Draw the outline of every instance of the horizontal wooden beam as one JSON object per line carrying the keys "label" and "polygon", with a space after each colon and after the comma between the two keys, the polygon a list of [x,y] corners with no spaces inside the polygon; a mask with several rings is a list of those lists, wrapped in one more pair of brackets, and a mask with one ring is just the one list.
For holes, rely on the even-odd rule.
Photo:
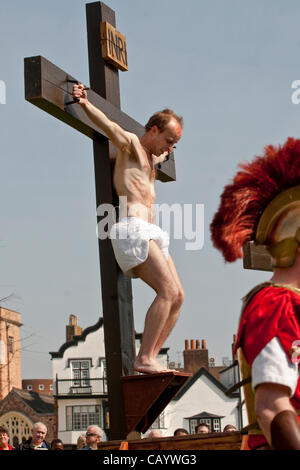
{"label": "horizontal wooden beam", "polygon": [[[79,104],[66,105],[73,100],[72,95],[73,83],[78,80],[41,56],[24,58],[25,74],[25,99],[40,108],[74,128],[94,140],[106,138],[105,133],[96,126],[88,117],[83,109]],[[143,126],[123,112],[118,108],[92,90],[87,90],[88,99],[95,106],[102,110],[107,116],[111,120],[118,123],[124,129],[141,137],[145,131]],[[175,171],[175,164],[174,157],[172,154],[168,161],[161,164],[157,171],[157,179],[163,182],[172,181],[176,180]]]}
{"label": "horizontal wooden beam", "polygon": [[[240,450],[242,443],[242,434],[236,430],[236,432],[196,434],[185,436],[173,436],[158,438],[149,438],[130,440],[127,441],[128,446],[128,450],[142,450],[146,451],[153,450]],[[99,442],[99,450],[119,450],[123,442],[119,440],[112,441]]]}

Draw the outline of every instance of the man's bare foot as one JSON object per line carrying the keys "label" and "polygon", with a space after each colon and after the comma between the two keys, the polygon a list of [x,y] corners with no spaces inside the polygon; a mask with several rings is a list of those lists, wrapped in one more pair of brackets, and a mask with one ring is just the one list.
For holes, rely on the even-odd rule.
{"label": "man's bare foot", "polygon": [[148,374],[153,374],[162,373],[173,372],[176,370],[169,369],[162,366],[159,362],[154,359],[146,359],[148,360],[136,358],[134,362],[134,370],[141,373]]}

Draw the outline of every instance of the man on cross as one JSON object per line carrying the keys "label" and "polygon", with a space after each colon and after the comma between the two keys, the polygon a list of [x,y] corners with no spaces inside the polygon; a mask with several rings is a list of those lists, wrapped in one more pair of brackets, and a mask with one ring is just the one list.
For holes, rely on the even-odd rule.
{"label": "man on cross", "polygon": [[183,120],[172,111],[168,109],[155,113],[149,120],[145,127],[145,133],[140,139],[134,134],[124,130],[116,123],[109,120],[105,114],[88,101],[84,85],[80,84],[73,87],[73,94],[88,116],[107,136],[110,140],[119,150],[116,160],[113,178],[116,191],[120,199],[120,220],[111,229],[110,236],[117,262],[124,273],[131,277],[141,279],[154,289],[156,296],[146,315],[144,332],[139,352],[134,362],[134,371],[150,374],[169,371],[158,362],[156,358],[162,346],[174,327],[178,317],[180,308],[183,302],[184,292],[173,261],[168,252],[169,242],[169,236],[155,224],[154,204],[155,198],[155,192],[154,185],[156,173],[156,165],[164,161],[181,137],[182,132]]}

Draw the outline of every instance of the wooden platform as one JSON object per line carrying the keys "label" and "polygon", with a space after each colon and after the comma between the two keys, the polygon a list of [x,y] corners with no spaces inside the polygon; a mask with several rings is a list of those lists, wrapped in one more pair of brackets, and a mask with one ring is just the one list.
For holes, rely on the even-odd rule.
{"label": "wooden platform", "polygon": [[99,445],[99,449],[104,450],[180,450],[240,450],[242,442],[242,434],[239,432],[228,432],[226,433],[197,434],[186,436],[166,437],[150,439],[144,439],[124,441],[111,441],[101,442]]}
{"label": "wooden platform", "polygon": [[184,384],[191,376],[191,374],[174,371],[165,373],[136,375],[132,376],[125,376],[121,377],[123,391],[125,410],[127,434],[133,431],[137,431],[144,434]]}

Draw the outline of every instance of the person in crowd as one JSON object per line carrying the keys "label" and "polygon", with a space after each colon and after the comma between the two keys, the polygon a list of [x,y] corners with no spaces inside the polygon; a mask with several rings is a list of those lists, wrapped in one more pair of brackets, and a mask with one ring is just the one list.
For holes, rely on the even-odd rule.
{"label": "person in crowd", "polygon": [[174,432],[174,436],[185,436],[189,435],[188,431],[186,429],[182,428],[177,428]]}
{"label": "person in crowd", "polygon": [[33,425],[32,432],[32,436],[26,441],[20,445],[20,450],[49,450],[49,446],[45,440],[47,433],[47,428],[45,424],[41,422],[38,422]]}
{"label": "person in crowd", "polygon": [[0,450],[13,450],[12,446],[9,443],[9,434],[8,430],[5,426],[1,425],[0,428]]}
{"label": "person in crowd", "polygon": [[206,433],[210,433],[210,426],[208,424],[204,423],[199,423],[195,428],[195,434]]}
{"label": "person in crowd", "polygon": [[229,424],[225,426],[223,430],[223,432],[235,432],[237,430],[235,426],[230,424]]}
{"label": "person in crowd", "polygon": [[50,450],[64,450],[64,446],[62,440],[58,439],[53,439],[51,443]]}
{"label": "person in crowd", "polygon": [[103,431],[100,427],[95,425],[92,425],[87,428],[86,435],[86,445],[79,450],[98,450],[98,444],[101,440],[103,435]]}
{"label": "person in crowd", "polygon": [[77,450],[79,450],[83,448],[85,445],[86,447],[86,434],[82,434],[78,437],[77,442]]}
{"label": "person in crowd", "polygon": [[19,450],[20,446],[19,444],[19,440],[17,436],[15,436],[13,437],[12,446],[14,450]]}
{"label": "person in crowd", "polygon": [[154,429],[150,431],[146,437],[147,438],[151,438],[151,439],[163,437],[162,434],[162,432],[158,429]]}

